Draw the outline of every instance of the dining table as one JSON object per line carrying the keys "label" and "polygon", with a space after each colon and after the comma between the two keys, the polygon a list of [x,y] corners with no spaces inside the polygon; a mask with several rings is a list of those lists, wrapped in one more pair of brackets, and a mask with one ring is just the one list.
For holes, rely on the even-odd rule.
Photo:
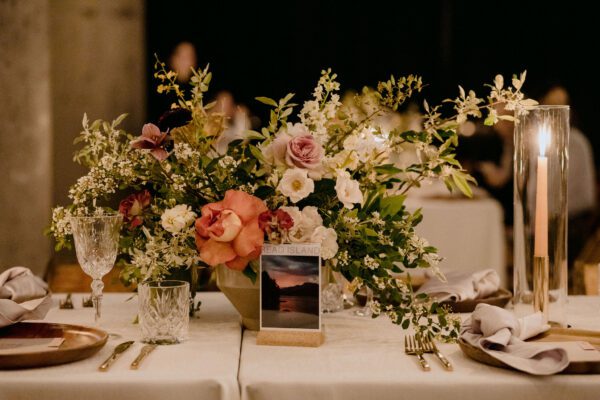
{"label": "dining table", "polygon": [[[242,335],[237,312],[220,292],[203,292],[196,296],[202,302],[201,311],[190,321],[188,338],[184,343],[160,346],[147,356],[137,370],[130,369],[130,365],[142,348],[140,327],[136,322],[137,310],[137,297],[129,293],[108,293],[103,296],[102,315],[99,327],[110,334],[108,342],[96,355],[81,361],[48,367],[18,370],[0,370],[0,400],[30,399],[35,400],[95,400],[99,399],[122,400],[152,400],[156,399],[199,400],[230,400],[240,399],[237,376]],[[53,299],[54,305],[45,318],[45,322],[50,322],[94,326],[94,312],[92,308],[84,308],[80,305],[83,294],[73,294],[74,309],[58,309],[59,300],[66,298],[64,294],[54,294]],[[118,344],[130,340],[136,341],[105,373],[97,369]]]}
{"label": "dining table", "polygon": [[[513,400],[600,399],[600,375],[557,375],[541,377],[481,364],[467,357],[456,344],[438,344],[438,349],[453,363],[453,370],[449,371],[431,354],[424,355],[431,366],[431,371],[423,371],[418,364],[417,358],[404,352],[404,331],[385,317],[373,318],[356,316],[353,309],[324,315],[325,344],[317,348],[260,346],[256,344],[257,332],[245,331],[242,344],[239,377],[242,400],[301,400],[310,399],[359,400],[370,399],[387,400],[410,399]],[[569,297],[568,309],[569,323],[573,328],[600,330],[600,297]],[[462,319],[468,318],[468,314],[462,314]]]}
{"label": "dining table", "polygon": [[[325,342],[319,347],[264,346],[256,343],[257,332],[243,329],[239,322],[239,316],[223,294],[216,292],[202,292],[197,295],[202,302],[200,311],[191,319],[188,339],[180,344],[160,346],[145,359],[137,371],[128,367],[141,349],[139,326],[135,323],[138,299],[129,294],[108,293],[104,297],[102,328],[115,335],[100,352],[85,360],[57,366],[18,370],[0,370],[0,400],[27,399],[69,400],[74,399],[146,400],[159,399],[303,400],[308,399],[461,399],[466,400],[597,399],[600,395],[600,375],[557,375],[541,377],[481,364],[464,355],[457,344],[438,343],[439,348],[453,365],[453,370],[448,370],[431,354],[425,355],[431,367],[431,371],[422,371],[415,357],[404,353],[405,331],[385,318],[358,317],[352,309],[322,315]],[[572,327],[600,331],[600,296],[571,296],[568,300],[568,322]],[[58,309],[58,302],[65,294],[55,294],[53,307],[44,321],[88,325],[93,325],[93,310],[79,306],[81,295],[73,294],[75,310]],[[106,372],[99,372],[98,367],[110,354],[116,345],[124,340],[136,340],[135,344]],[[468,318],[468,314],[461,314],[462,319]]]}

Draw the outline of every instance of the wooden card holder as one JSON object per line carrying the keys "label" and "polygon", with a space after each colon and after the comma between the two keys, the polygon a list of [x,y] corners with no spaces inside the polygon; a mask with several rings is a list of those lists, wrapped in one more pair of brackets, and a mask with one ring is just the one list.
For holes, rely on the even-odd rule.
{"label": "wooden card holder", "polygon": [[259,345],[284,346],[311,347],[318,347],[324,343],[325,337],[323,331],[304,331],[282,330],[262,330],[258,332],[256,343]]}

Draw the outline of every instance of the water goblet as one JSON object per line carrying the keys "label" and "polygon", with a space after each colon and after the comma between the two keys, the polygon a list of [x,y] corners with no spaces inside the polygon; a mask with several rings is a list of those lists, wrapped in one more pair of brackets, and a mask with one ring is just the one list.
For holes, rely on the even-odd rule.
{"label": "water goblet", "polygon": [[122,215],[118,213],[105,213],[100,215],[84,216],[73,216],[70,220],[78,261],[83,271],[93,279],[91,286],[92,296],[95,312],[95,321],[96,325],[100,324],[102,293],[104,285],[101,279],[113,268],[118,252]]}

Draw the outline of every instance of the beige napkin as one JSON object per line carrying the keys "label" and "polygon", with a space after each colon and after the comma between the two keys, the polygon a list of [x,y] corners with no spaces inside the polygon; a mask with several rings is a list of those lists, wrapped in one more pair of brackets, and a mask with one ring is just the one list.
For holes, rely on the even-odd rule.
{"label": "beige napkin", "polygon": [[23,320],[32,319],[43,319],[50,308],[52,303],[51,296],[46,283],[31,272],[28,268],[22,267],[14,267],[0,273],[0,327],[8,326]]}
{"label": "beige napkin", "polygon": [[467,300],[472,300],[486,297],[496,292],[499,288],[500,284],[500,280],[497,272],[491,269],[474,272],[456,271],[451,271],[445,274],[446,278],[446,283],[433,276],[420,287],[417,293],[426,293],[435,298],[440,302],[449,301],[453,301],[457,302]]}
{"label": "beige napkin", "polygon": [[486,304],[478,304],[470,319],[464,323],[461,332],[461,338],[472,345],[478,347],[491,356],[518,370],[536,375],[549,375],[557,373],[563,370],[568,366],[569,362],[566,350],[554,344],[531,343],[524,340],[533,337],[549,329],[549,325],[543,322],[543,317],[540,312],[518,319],[508,310]]}

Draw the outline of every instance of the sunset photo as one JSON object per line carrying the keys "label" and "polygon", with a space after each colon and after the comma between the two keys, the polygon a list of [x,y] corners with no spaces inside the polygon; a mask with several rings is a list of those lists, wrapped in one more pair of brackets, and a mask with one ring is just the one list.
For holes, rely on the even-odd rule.
{"label": "sunset photo", "polygon": [[319,294],[319,276],[320,260],[318,256],[274,255],[263,255],[261,266],[261,328],[320,329]]}

